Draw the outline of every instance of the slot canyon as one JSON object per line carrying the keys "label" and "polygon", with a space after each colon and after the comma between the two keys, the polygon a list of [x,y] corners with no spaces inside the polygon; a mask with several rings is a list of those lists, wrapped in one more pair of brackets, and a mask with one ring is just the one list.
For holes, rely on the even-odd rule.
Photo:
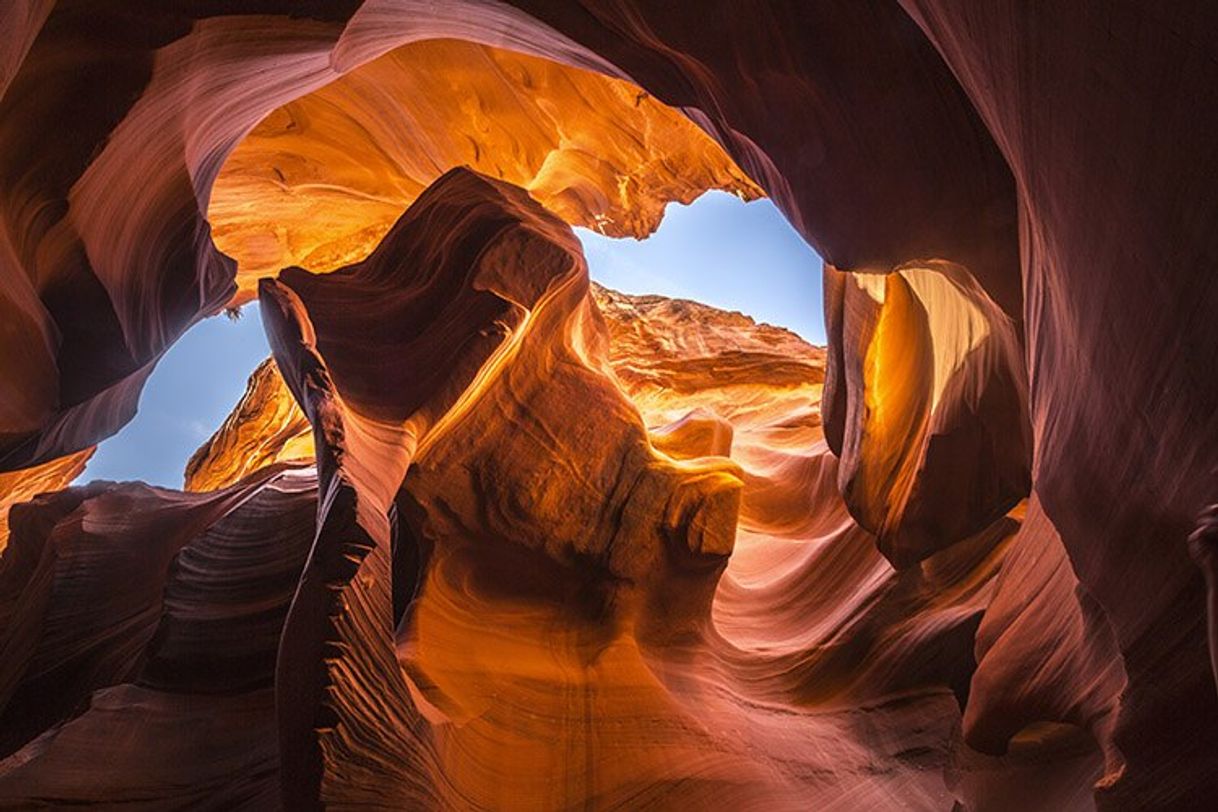
{"label": "slot canyon", "polygon": [[[1218,298],[1218,3],[1113,0],[3,0],[0,20],[0,809],[789,810],[1209,810],[1218,798]],[[667,207],[717,192],[773,204],[820,258],[806,280],[822,289],[826,346],[732,309],[598,285],[576,230],[641,241],[659,230]],[[181,488],[81,476],[98,446],[132,422],[155,368],[192,325],[256,310],[271,348],[230,410],[184,465]],[[762,287],[768,267],[754,262],[738,274]]]}

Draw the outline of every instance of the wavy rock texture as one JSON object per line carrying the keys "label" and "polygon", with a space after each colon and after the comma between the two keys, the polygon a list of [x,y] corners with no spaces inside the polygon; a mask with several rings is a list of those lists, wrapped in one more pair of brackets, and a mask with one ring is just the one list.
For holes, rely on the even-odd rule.
{"label": "wavy rock texture", "polygon": [[[585,802],[664,808],[732,799],[745,807],[804,808],[806,803],[941,808],[961,799],[983,805],[1002,795],[983,768],[954,766],[959,701],[969,693],[973,638],[1017,522],[1007,518],[918,567],[898,573],[877,553],[874,538],[851,520],[836,492],[836,462],[821,441],[818,412],[825,353],[786,331],[695,303],[591,290],[570,233],[515,191],[464,171],[451,173],[426,192],[365,264],[320,277],[294,271],[263,287],[276,349],[314,421],[332,496],[323,500],[315,545],[285,634],[276,689],[290,712],[279,719],[287,804],[378,802],[484,808],[565,807]],[[441,406],[417,393],[400,405],[397,383],[351,373],[392,353],[406,366],[425,342],[446,337],[471,314],[505,312],[457,305],[506,293],[531,305],[499,343],[447,341],[485,358],[479,371],[434,380]],[[280,410],[261,410],[282,391],[274,371],[258,369],[241,405],[199,455],[226,473],[242,452],[255,461],[272,459],[288,438]],[[325,338],[355,315],[410,324],[410,306],[442,293],[451,315],[401,334],[362,327],[358,335],[384,337],[379,349]],[[1076,743],[1049,769],[1033,756],[1007,755],[1035,781],[1064,770],[1075,793],[1095,772],[1094,756]],[[368,456],[401,457],[413,450],[403,489],[388,508]],[[298,680],[317,634],[343,643],[317,673],[327,686],[320,699]],[[301,615],[313,569],[318,595],[338,613]],[[1032,798],[1049,805],[1068,796],[1056,786]],[[373,297],[383,308],[350,306],[352,296]],[[966,776],[959,791],[948,785],[948,767]],[[294,752],[293,744],[310,735],[317,749]],[[295,713],[306,700],[316,709],[302,721]],[[452,407],[438,422],[419,414]],[[396,643],[383,632],[398,620]]]}
{"label": "wavy rock texture", "polygon": [[81,474],[93,453],[93,448],[58,458],[42,465],[23,470],[0,475],[0,554],[7,546],[9,534],[9,511],[12,506],[29,501],[40,494],[56,491],[65,487]]}
{"label": "wavy rock texture", "polygon": [[[834,267],[854,274],[899,271],[879,303],[848,276],[826,304],[830,332],[824,409],[828,442],[843,454],[840,470],[801,425],[757,431],[798,445],[751,455],[745,429],[706,401],[655,419],[656,445],[675,461],[730,445],[741,468],[741,534],[711,612],[723,636],[785,656],[774,640],[798,625],[830,652],[864,651],[899,628],[836,621],[877,583],[905,583],[936,622],[911,624],[912,638],[875,660],[845,656],[828,688],[839,693],[933,678],[962,697],[971,667],[939,655],[922,671],[901,658],[940,631],[980,658],[969,736],[995,753],[1013,726],[1045,716],[1087,725],[1099,739],[1103,765],[1036,730],[1015,734],[1007,756],[953,755],[946,795],[938,770],[909,769],[911,754],[943,753],[907,731],[938,732],[915,702],[910,716],[868,715],[869,747],[845,749],[858,714],[828,735],[794,735],[788,713],[752,728],[774,736],[752,752],[800,754],[762,769],[781,803],[837,781],[795,762],[830,745],[844,772],[869,778],[828,801],[993,807],[1038,785],[1058,794],[1025,805],[1067,809],[1089,801],[1080,788],[1103,773],[1098,802],[1107,809],[1208,808],[1218,781],[1218,699],[1205,650],[1205,584],[1184,550],[1194,514],[1213,499],[1211,470],[1218,451],[1216,289],[1208,277],[1218,245],[1213,178],[1217,173],[1213,4],[1055,4],[1050,8],[928,0],[844,4],[513,0],[299,2],[98,2],[10,3],[0,18],[0,376],[0,468],[15,473],[86,449],[130,420],[141,385],[166,347],[195,319],[217,310],[235,294],[237,264],[216,249],[207,219],[214,182],[230,153],[271,112],[407,44],[442,37],[508,48],[628,81],[688,116],[718,142]],[[361,597],[374,618],[405,608],[384,583],[393,534],[350,519],[363,503],[387,514],[402,458],[356,473],[343,468],[379,448],[404,448],[402,427],[389,434],[322,441],[320,543],[341,555],[368,549],[382,595],[359,578],[341,594]],[[777,535],[773,515],[793,532],[829,534],[835,521],[858,546],[841,579],[811,598],[766,550],[749,576],[749,533]],[[389,706],[405,737],[375,769],[419,768],[389,783],[440,774],[435,736],[395,693]],[[678,746],[672,761],[720,782],[679,784],[724,802],[723,787],[755,787],[739,749],[712,765]],[[72,682],[47,715],[4,727],[20,740],[126,668],[89,665]],[[934,566],[969,552],[1010,573],[1000,583],[1062,596],[1051,610],[1031,600],[1025,623],[979,565]],[[1031,459],[1033,531],[999,543],[985,522],[1010,508]],[[662,804],[669,796],[660,768],[641,784],[628,775],[592,803]],[[3,623],[15,670],[38,658],[37,620]],[[1078,585],[1059,567],[1017,559],[1008,570],[984,549],[1036,547],[1058,562],[1051,524]],[[790,623],[759,622],[729,597],[733,580],[762,590],[769,614],[791,609]],[[758,469],[786,466],[799,486],[775,489],[775,513],[754,508]],[[905,270],[963,268],[950,296],[924,295]],[[972,357],[972,306],[995,337],[994,306],[1011,318],[1006,339]],[[852,511],[903,569],[894,576],[841,505],[822,509],[841,478]],[[20,508],[5,559],[39,572],[27,611],[39,614],[47,577],[18,546]],[[1005,683],[1014,654],[1026,650],[1048,667],[1022,690]],[[321,426],[368,425],[339,406],[309,415]],[[376,657],[346,675],[393,674],[379,631]],[[337,375],[314,389],[368,399],[359,382]],[[952,462],[971,472],[966,492],[939,487]],[[976,642],[967,630],[989,599],[999,608]],[[844,551],[843,544],[802,544],[792,559]],[[328,776],[325,786],[375,785],[368,774]],[[408,797],[456,797],[421,778]],[[438,714],[452,697],[451,679],[429,690]],[[338,318],[317,335],[321,370]],[[892,353],[884,336],[908,338],[918,353]],[[1110,627],[1121,667],[1111,670],[1103,629]],[[571,797],[602,785],[576,772]],[[889,796],[867,794],[877,775],[892,779]],[[73,516],[73,495],[43,501]],[[468,739],[447,752],[484,757]],[[105,499],[79,517],[110,515]],[[796,496],[817,493],[814,515]],[[426,576],[462,569],[440,561]],[[448,705],[480,708],[476,695]],[[363,728],[341,747],[369,741]],[[866,325],[867,337],[834,325]],[[1125,683],[1108,713],[1111,686]],[[1026,379],[1026,402],[1010,395]],[[730,687],[713,697],[753,695]],[[652,673],[691,673],[656,664]]]}
{"label": "wavy rock texture", "polygon": [[231,488],[203,496],[156,489],[139,484],[95,483],[37,499],[14,514],[13,543],[0,574],[5,636],[0,700],[4,721],[3,754],[17,753],[0,763],[0,803],[7,808],[88,803],[136,808],[269,808],[279,799],[273,680],[280,631],[309,548],[316,509],[316,479],[275,466]]}
{"label": "wavy rock texture", "polygon": [[[995,583],[995,594],[977,633],[976,650],[978,665],[963,723],[964,738],[979,751],[1002,754],[1012,739],[1025,728],[1041,721],[1069,723],[1091,730],[1096,740],[1111,747],[1110,729],[1119,694],[1126,682],[1113,633],[1108,621],[1074,576],[1060,538],[1034,498]],[[1116,774],[1120,768],[1120,752],[1108,752],[1108,774]]]}
{"label": "wavy rock texture", "polygon": [[[1068,619],[1052,636],[1029,628],[1038,618],[1021,614],[1023,596],[1045,594],[1040,606],[1073,599],[1073,581],[1047,561],[1028,572],[1029,562],[1044,562],[1044,521],[1018,533],[1022,505],[980,533],[897,572],[876,549],[876,539],[853,520],[837,491],[838,463],[825,444],[820,426],[821,383],[825,378],[826,353],[781,330],[692,302],[629,296],[594,288],[594,295],[610,329],[613,370],[650,425],[653,445],[682,454],[729,446],[745,480],[736,548],[715,594],[710,650],[739,697],[759,697],[776,707],[817,708],[816,722],[800,728],[809,748],[786,746],[815,763],[818,746],[835,757],[872,750],[873,766],[883,763],[882,750],[868,735],[842,733],[832,745],[820,737],[837,708],[893,731],[919,727],[924,734],[921,766],[946,780],[922,785],[923,796],[896,773],[893,782],[852,780],[849,756],[834,775],[803,789],[805,802],[848,808],[920,807],[1018,810],[1091,808],[1090,784],[1105,771],[1103,759],[1088,736],[1065,727],[1024,729],[1027,722],[1060,718],[1078,726],[1097,724],[1113,706],[1119,683],[1085,668],[1113,670],[1112,649],[1080,638]],[[1022,642],[1058,667],[1028,687],[1026,671],[1010,674],[1016,654],[999,631],[1013,621],[1024,624]],[[958,741],[947,723],[958,712],[944,694],[949,688],[965,706],[970,742],[1004,755],[987,757]],[[976,733],[984,723],[1009,727],[999,747]],[[1084,698],[1053,716],[1043,703],[1066,695]],[[699,697],[727,719],[740,712]],[[915,720],[925,713],[941,717],[927,728]],[[896,706],[906,707],[909,716],[885,718]],[[1040,705],[1027,700],[1025,691],[1039,694]],[[758,735],[760,749],[776,745]],[[1086,676],[1097,688],[1078,688]],[[974,675],[973,645],[981,668]],[[755,718],[744,726],[756,736]]]}
{"label": "wavy rock texture", "polygon": [[266,469],[255,480],[233,489],[188,498],[138,483],[97,483],[42,496],[12,509],[10,545],[4,556],[0,597],[5,629],[3,685],[4,751],[9,754],[48,726],[77,711],[92,690],[132,679],[141,663],[141,653],[156,631],[170,567],[185,544],[240,503],[275,469]]}
{"label": "wavy rock texture", "polygon": [[[224,490],[191,495],[99,483],[23,511],[22,559],[63,562],[82,544],[74,517],[102,512],[121,533],[85,567],[68,567],[89,595],[106,595],[131,552],[156,541],[137,591],[78,631],[123,628],[86,647],[69,638],[55,652],[104,651],[105,659],[63,662],[61,704],[42,704],[20,745],[51,727],[0,767],[0,797],[74,799],[199,799],[206,793],[252,807],[281,791],[285,807],[378,803],[402,807],[519,808],[703,806],[726,801],[749,808],[900,804],[926,810],[987,797],[984,780],[958,797],[947,783],[960,707],[973,669],[972,640],[1017,523],[1008,518],[908,571],[894,571],[848,514],[836,491],[835,460],[819,440],[818,397],[825,355],[788,332],[690,302],[592,291],[572,232],[517,190],[463,170],[446,174],[418,200],[365,263],[321,276],[290,270],[262,288],[277,361],[316,431],[319,479],[281,473],[282,462]],[[242,406],[202,451],[224,473],[238,454],[269,461],[287,441],[281,410],[262,410],[280,385],[267,366],[254,374]],[[201,760],[195,772],[140,748],[155,735]],[[135,744],[103,759],[96,752],[103,730],[125,730]],[[455,354],[442,376],[415,365],[443,349]],[[32,599],[12,602],[66,611],[93,601]],[[203,714],[211,721],[193,746],[176,737]],[[251,720],[240,737],[220,736],[238,714]],[[263,588],[275,610],[248,617]],[[19,618],[10,627],[36,637],[37,621]],[[106,770],[72,770],[80,758],[106,764]],[[404,380],[360,371],[391,368]],[[280,713],[269,716],[271,684]]]}
{"label": "wavy rock texture", "polygon": [[217,431],[191,456],[184,473],[184,490],[197,492],[218,490],[234,484],[259,469],[278,461],[303,460],[312,461],[315,454],[311,426],[288,389],[272,359],[267,359],[257,367],[248,380],[245,394]]}
{"label": "wavy rock texture", "polygon": [[1099,799],[1115,808],[1202,808],[1210,804],[1218,777],[1218,702],[1206,655],[1204,582],[1187,557],[1185,540],[1197,511],[1212,500],[1214,463],[1218,456],[1218,389],[1212,373],[1218,342],[1212,319],[1218,296],[1208,269],[1218,249],[1218,192],[1202,179],[1218,169],[1212,138],[1218,130],[1218,72],[1212,59],[1218,13],[1211,3],[1186,3],[1161,13],[1153,9],[1063,7],[1048,18],[1023,18],[1011,8],[962,11],[956,2],[910,2],[905,4],[950,64],[1006,158],[1020,188],[1021,238],[1036,490],[1084,588],[1112,623],[1128,680],[1116,717],[1111,743],[1125,756],[1124,770],[1112,776]]}
{"label": "wavy rock texture", "polygon": [[[216,248],[207,216],[218,175],[240,140],[271,114],[244,153],[260,166],[237,160],[218,192],[215,218],[251,273],[244,288],[248,297],[255,278],[291,259],[326,270],[364,257],[407,202],[443,170],[467,162],[530,186],[558,211],[607,230],[642,234],[652,230],[666,201],[691,199],[706,188],[727,188],[752,197],[759,191],[713,142],[645,93],[618,81],[468,44],[426,43],[419,56],[448,63],[443,77],[412,69],[408,51],[375,59],[404,44],[443,37],[461,16],[460,8],[433,9],[434,24],[417,27],[399,12],[392,30],[372,34],[356,24],[338,44],[356,4],[282,1],[261,4],[258,15],[218,14],[236,9],[206,2],[193,9],[200,19],[165,5],[65,5],[37,30],[40,9],[16,10],[12,60],[29,48],[0,103],[0,198],[5,227],[0,232],[0,313],[16,327],[0,336],[4,378],[12,384],[0,399],[0,468],[13,471],[82,449],[117,431],[134,413],[140,387],[164,350],[198,318],[218,312],[234,296],[235,263]],[[39,135],[67,119],[83,122],[51,149]],[[315,101],[301,101],[295,113],[275,111],[346,74],[351,75]],[[338,198],[351,216],[340,223],[328,208],[322,234],[313,214]],[[390,131],[367,118],[393,108],[402,126]],[[404,99],[418,105],[410,124],[400,106]],[[442,94],[448,101],[425,104],[418,94]],[[265,211],[283,219],[268,233]],[[511,151],[513,158],[496,157],[492,144]],[[227,189],[246,197],[226,204]],[[353,70],[369,62],[370,78]]]}
{"label": "wavy rock texture", "polygon": [[[276,362],[313,427],[319,477],[319,509],[315,541],[283,633],[276,686],[285,806],[294,808],[391,800],[402,806],[442,804],[445,785],[427,765],[433,746],[393,656],[394,589],[402,586],[396,563],[395,498],[409,465],[427,441],[459,419],[492,373],[514,353],[534,306],[573,275],[578,255],[569,251],[575,239],[517,188],[495,184],[468,170],[454,170],[441,177],[396,224],[367,261],[321,277],[294,268],[260,285],[260,297]],[[351,341],[352,326],[361,338]]]}
{"label": "wavy rock texture", "polygon": [[657,228],[668,201],[687,203],[707,189],[724,189],[751,200],[761,193],[716,144],[687,119],[629,83],[537,58],[461,41],[427,41],[402,47],[354,70],[333,83],[271,112],[230,155],[216,180],[208,213],[218,248],[238,260],[239,300],[251,294],[258,278],[295,264],[314,271],[328,271],[365,258],[419,193],[448,168],[463,165],[528,189],[531,195],[570,224],[586,226],[612,236],[646,237]]}
{"label": "wavy rock texture", "polygon": [[826,397],[826,439],[841,459],[839,482],[845,500],[859,523],[877,535],[881,551],[898,567],[906,567],[984,528],[1019,502],[1030,491],[1030,445],[1022,351],[1014,326],[964,269],[949,263],[927,262],[925,267],[904,267],[886,275],[842,273],[826,265],[825,298],[835,350],[830,356]]}

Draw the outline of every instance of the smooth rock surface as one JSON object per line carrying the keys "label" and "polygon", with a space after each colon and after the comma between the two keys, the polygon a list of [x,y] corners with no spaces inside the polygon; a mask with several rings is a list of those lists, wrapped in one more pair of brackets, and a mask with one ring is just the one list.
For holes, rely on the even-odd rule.
{"label": "smooth rock surface", "polygon": [[[726,597],[733,567],[746,566],[750,521],[810,537],[833,530],[855,541],[832,607],[803,591],[797,564],[787,578],[765,552],[751,580],[766,587],[767,612],[791,615],[764,627],[817,637],[877,583],[905,582],[936,622],[912,622],[913,641],[868,660],[871,626],[833,623],[843,673],[826,687],[939,683],[964,699],[973,650],[981,654],[974,740],[995,751],[1014,725],[1064,716],[1094,732],[1102,758],[1099,802],[1107,809],[1208,808],[1218,784],[1218,697],[1207,651],[1205,582],[1185,551],[1194,515],[1213,500],[1213,469],[1218,450],[1214,260],[1218,253],[1216,9],[1203,0],[1161,5],[900,0],[851,4],[513,0],[211,3],[95,2],[9,3],[0,13],[0,454],[8,502],[26,498],[17,488],[116,432],[134,413],[139,391],[161,354],[191,323],[234,299],[239,261],[218,251],[207,214],[224,163],[267,115],[414,42],[453,38],[527,53],[624,81],[688,116],[773,200],[835,269],[857,276],[944,264],[960,268],[1008,322],[1001,343],[973,365],[960,308],[896,280],[884,303],[901,335],[917,334],[918,356],[896,354],[898,378],[871,377],[911,406],[880,432],[866,409],[867,381],[837,379],[886,355],[871,337],[851,332],[840,299],[830,299],[825,431],[842,464],[823,453],[809,413],[799,425],[743,426],[702,398],[637,397],[641,414],[665,401],[669,412],[641,422],[656,430],[700,409],[669,446],[673,466],[696,449],[724,449],[727,421],[742,482],[741,530],[710,615],[745,617],[734,633],[747,639],[759,621]],[[396,674],[382,621],[402,608],[386,581],[393,559],[388,506],[430,423],[365,437],[366,420],[398,422],[435,392],[436,379],[406,375],[378,394],[346,317],[317,297],[308,308],[318,344],[288,347],[287,380],[301,396],[304,376],[334,366],[310,417],[323,427],[362,428],[318,442],[323,499],[316,541],[339,536],[374,553],[380,593],[355,583],[379,637],[346,628],[313,639],[375,642],[377,655],[350,674]],[[97,631],[83,620],[60,642],[38,630],[56,560],[75,560],[74,530],[52,540],[42,524],[127,513],[185,545],[174,517],[144,510],[162,498],[139,489],[102,490],[47,496],[13,513],[4,572],[21,560],[3,627],[8,692],[46,644],[84,668],[44,711],[25,705],[13,745],[75,708],[88,691],[131,673],[129,662],[71,648]],[[941,805],[953,791],[965,806],[983,803],[1049,751],[1080,767],[1044,784],[1064,789],[1050,809],[1083,803],[1096,760],[1038,734],[1013,737],[1015,762],[956,760],[978,780],[911,782],[885,758],[839,759],[848,774],[893,776],[890,796],[849,790],[826,801]],[[995,529],[1028,482],[1078,584],[1072,601],[1061,567],[1013,565],[1006,583],[1039,583],[1062,597],[1044,623],[1022,623],[999,588],[993,628],[1011,639],[975,636],[999,555],[1021,541]],[[375,710],[403,735],[384,748],[376,772],[335,774],[315,784],[414,786],[401,797],[435,800],[436,750],[405,695],[394,694],[393,711]],[[672,787],[653,775],[643,785],[597,795],[595,805],[664,803]],[[1072,676],[1047,676],[1013,691],[1008,652],[1024,651]],[[736,751],[710,784],[679,783],[725,803],[743,760]],[[944,437],[969,475],[955,481],[922,443]],[[685,549],[725,552],[721,534],[694,520]],[[873,728],[892,756],[907,725],[891,716]],[[965,659],[935,654],[916,667],[904,655],[933,649],[942,631]],[[937,360],[963,358],[962,393],[944,385]],[[121,547],[139,534],[107,518],[98,534]],[[821,739],[774,723],[782,749]],[[327,752],[333,764],[354,753],[371,727]],[[782,778],[777,798],[808,800],[803,771],[793,792]],[[482,337],[495,346],[522,324],[511,319]],[[846,553],[836,544],[802,548],[794,558]],[[463,311],[470,325],[520,310]],[[1049,533],[1024,535],[1056,557]],[[369,411],[333,407],[335,391]],[[579,778],[568,796],[588,799],[590,783]],[[431,375],[463,375],[432,358]],[[774,486],[752,478],[759,465],[774,473]],[[589,210],[589,191],[561,215]],[[123,645],[134,645],[154,620],[144,620]],[[874,545],[903,566],[894,577]],[[847,498],[826,508],[840,478]],[[767,432],[779,447],[750,451]],[[750,502],[759,491],[773,500],[765,511]],[[159,570],[131,594],[155,590]],[[645,386],[622,372],[622,391]],[[1111,713],[1109,688],[1124,676]],[[286,287],[308,288],[303,270]],[[65,603],[64,618],[87,611]]]}

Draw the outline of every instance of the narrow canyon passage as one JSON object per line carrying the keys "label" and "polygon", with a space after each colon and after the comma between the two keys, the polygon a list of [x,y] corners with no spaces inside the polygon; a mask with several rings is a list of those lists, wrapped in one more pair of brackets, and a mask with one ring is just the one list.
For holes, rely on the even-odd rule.
{"label": "narrow canyon passage", "polygon": [[[1218,412],[1214,197],[1218,16],[1198,0],[1153,9],[1106,1],[1031,9],[940,0],[733,3],[351,0],[336,2],[21,0],[0,8],[0,794],[0,809],[86,805],[147,809],[777,809],[1058,810],[1207,809],[1218,783],[1218,701],[1207,643],[1205,583],[1185,540],[1213,492]],[[662,221],[726,201],[718,225],[668,244]],[[655,259],[611,241],[652,237]]]}
{"label": "narrow canyon passage", "polygon": [[[846,510],[820,420],[827,354],[789,331],[691,301],[621,294],[589,283],[579,246],[564,225],[509,189],[464,169],[444,175],[403,217],[367,261],[376,271],[292,276],[301,292],[264,298],[264,320],[278,353],[299,346],[284,335],[279,307],[320,307],[311,339],[341,358],[329,374],[285,384],[279,370],[298,368],[280,356],[256,369],[239,404],[186,466],[187,493],[100,482],[87,487],[100,499],[135,488],[162,504],[147,515],[187,510],[208,494],[241,494],[202,535],[172,541],[129,641],[149,652],[128,681],[160,689],[134,698],[114,693],[33,746],[39,755],[0,779],[0,797],[124,798],[151,779],[138,752],[100,776],[71,768],[99,729],[117,728],[143,738],[144,708],[184,692],[239,697],[273,739],[270,673],[246,672],[246,662],[273,666],[278,633],[261,632],[243,657],[202,645],[245,624],[285,623],[292,561],[271,544],[307,551],[312,523],[279,524],[277,493],[316,493],[315,443],[341,443],[352,483],[380,473],[360,458],[394,460],[394,445],[414,450],[394,508],[384,567],[350,581],[351,602],[382,601],[374,618],[396,619],[396,670],[355,655],[376,627],[335,628],[353,662],[326,660],[346,684],[334,712],[379,730],[374,741],[322,743],[323,764],[347,746],[385,764],[348,778],[323,772],[322,792],[448,808],[566,808],[590,800],[596,806],[739,803],[764,808],[944,807],[956,802],[1076,804],[1103,767],[1087,737],[1063,731],[1032,741],[1032,755],[959,763],[960,703],[974,666],[970,645],[1018,521],[1007,517],[913,570],[895,571]],[[220,747],[247,777],[236,783],[201,772],[182,801],[206,791],[231,804],[265,804],[278,795],[279,775],[257,737]],[[420,408],[431,428],[393,416],[381,402],[414,390],[394,381],[434,381],[448,406]],[[416,347],[439,338],[489,360],[454,364],[468,384],[401,366],[405,358],[426,365],[434,352]],[[367,344],[352,354],[324,325],[373,318],[355,332],[387,340],[369,368]],[[450,336],[482,311],[496,323],[509,354]],[[311,406],[309,391],[348,382],[358,387],[328,407]],[[66,656],[83,645],[77,629],[67,640],[40,642],[41,658]],[[996,777],[1014,770],[1049,786],[1014,793]],[[192,624],[211,630],[192,653],[178,653]],[[197,685],[197,670],[231,673],[221,688]],[[486,288],[505,298],[507,310],[475,304]],[[112,540],[120,551],[135,535],[128,519]],[[476,276],[454,289],[455,273],[472,259]],[[26,583],[16,605],[37,604],[37,583]],[[46,678],[36,660],[24,680],[31,690]],[[404,296],[416,318],[383,307]],[[433,328],[413,327],[432,308],[442,314]],[[228,710],[207,698],[206,712],[221,721]],[[14,540],[36,552],[40,530]],[[213,593],[190,583],[206,573]],[[79,568],[59,558],[63,578]],[[296,402],[310,406],[316,430]]]}

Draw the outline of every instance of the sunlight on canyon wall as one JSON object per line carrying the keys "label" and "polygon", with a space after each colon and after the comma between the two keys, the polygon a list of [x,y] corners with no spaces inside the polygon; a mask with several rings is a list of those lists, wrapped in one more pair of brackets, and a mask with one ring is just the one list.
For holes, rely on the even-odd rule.
{"label": "sunlight on canyon wall", "polygon": [[826,397],[827,439],[842,461],[839,474],[843,495],[858,523],[877,534],[881,550],[898,567],[908,566],[980,529],[1008,511],[1030,492],[1031,441],[1021,347],[1011,319],[985,294],[965,268],[941,261],[926,261],[885,275],[844,273],[825,265],[827,328],[836,351],[830,354]]}
{"label": "sunlight on canyon wall", "polygon": [[93,452],[92,448],[56,459],[41,465],[17,471],[0,474],[0,552],[4,551],[8,538],[9,509],[14,505],[25,502],[42,493],[60,490],[70,484],[84,469]]}
{"label": "sunlight on canyon wall", "polygon": [[212,491],[231,486],[260,469],[278,461],[311,460],[314,455],[311,427],[288,389],[272,359],[267,359],[251,374],[243,398],[209,440],[191,456],[184,473],[184,491]]}
{"label": "sunlight on canyon wall", "polygon": [[[0,801],[18,808],[36,802],[272,808],[375,803],[397,808],[626,807],[1077,809],[1208,808],[1218,785],[1218,699],[1206,646],[1206,587],[1184,543],[1199,508],[1212,502],[1218,432],[1215,153],[1214,5],[1056,4],[1033,15],[1020,5],[931,0],[838,4],[367,0],[176,4],[18,1],[0,7],[0,496],[8,521],[0,585]],[[653,230],[665,205],[713,188],[770,197],[825,260],[826,349],[694,303],[592,289],[570,224],[637,236]],[[189,463],[189,493],[115,482],[64,489],[96,445],[128,422],[158,358],[193,323],[257,291],[274,350],[231,417]]]}
{"label": "sunlight on canyon wall", "polygon": [[[994,756],[963,750],[953,738],[974,667],[973,638],[1004,575],[1020,521],[1007,516],[906,571],[893,570],[837,494],[837,463],[822,439],[820,413],[826,354],[780,328],[688,301],[624,295],[591,286],[571,230],[513,188],[458,169],[426,191],[364,263],[317,277],[298,270],[263,283],[263,304],[278,363],[257,368],[239,405],[187,466],[193,494],[98,484],[80,496],[146,511],[150,525],[114,519],[128,537],[168,526],[209,527],[166,536],[148,578],[165,590],[129,596],[109,613],[140,607],[141,623],[92,647],[123,645],[64,688],[64,702],[132,679],[142,687],[117,687],[0,781],[0,797],[21,798],[24,786],[44,787],[61,798],[111,797],[150,779],[130,758],[105,776],[64,771],[102,727],[151,732],[134,707],[156,707],[168,729],[191,718],[171,697],[191,676],[172,664],[185,657],[221,658],[227,681],[207,712],[260,719],[246,738],[208,745],[251,778],[235,782],[204,771],[192,784],[231,799],[272,797],[281,782],[289,806],[325,802],[488,808],[562,808],[592,797],[609,806],[645,792],[655,805],[733,799],[774,809],[853,803],[933,808],[960,798],[979,804],[1003,791],[993,776],[1011,768],[1071,778],[1066,787],[1025,795],[1047,803],[1087,785],[1100,768],[1099,757],[1072,734],[1053,734],[1028,755],[1005,745],[1023,726],[975,736]],[[283,628],[248,640],[246,661],[174,641],[213,614],[230,628]],[[254,586],[312,545],[293,607],[280,602],[268,619]],[[988,703],[966,730],[1008,721],[1004,649],[984,643]],[[22,526],[22,549],[31,549],[78,504],[51,501],[32,509]],[[48,657],[71,653],[94,625],[53,641],[19,618],[33,645],[24,674]],[[1087,725],[1112,697],[1099,692],[1063,721]],[[64,709],[44,706],[33,720],[13,711],[14,731],[33,730]],[[274,504],[289,512],[270,537],[254,536]],[[76,547],[64,547],[48,567],[66,579]],[[26,586],[9,605],[40,605],[38,586]],[[311,504],[320,508],[317,530],[292,518]],[[288,708],[271,727],[269,683]],[[276,738],[282,775],[266,767],[267,740]],[[1056,657],[1076,656],[1080,641],[1065,631]],[[94,595],[107,590],[107,567],[84,580]],[[1050,771],[1036,762],[1047,746],[1065,753]],[[1045,574],[1024,572],[1020,586],[1039,591]],[[147,665],[130,658],[142,645],[153,652]],[[1060,696],[1061,682],[1049,679],[1042,695]],[[217,577],[212,594],[190,581]]]}
{"label": "sunlight on canyon wall", "polygon": [[526,188],[532,196],[567,222],[612,236],[644,238],[657,228],[667,202],[688,203],[707,189],[722,189],[752,200],[762,193],[711,139],[685,118],[631,84],[546,60],[466,42],[428,41],[402,47],[267,115],[229,156],[214,184],[208,216],[218,248],[238,260],[238,302],[251,296],[257,279],[294,264],[316,272],[332,270],[368,256],[406,206],[446,169],[463,165]]}

